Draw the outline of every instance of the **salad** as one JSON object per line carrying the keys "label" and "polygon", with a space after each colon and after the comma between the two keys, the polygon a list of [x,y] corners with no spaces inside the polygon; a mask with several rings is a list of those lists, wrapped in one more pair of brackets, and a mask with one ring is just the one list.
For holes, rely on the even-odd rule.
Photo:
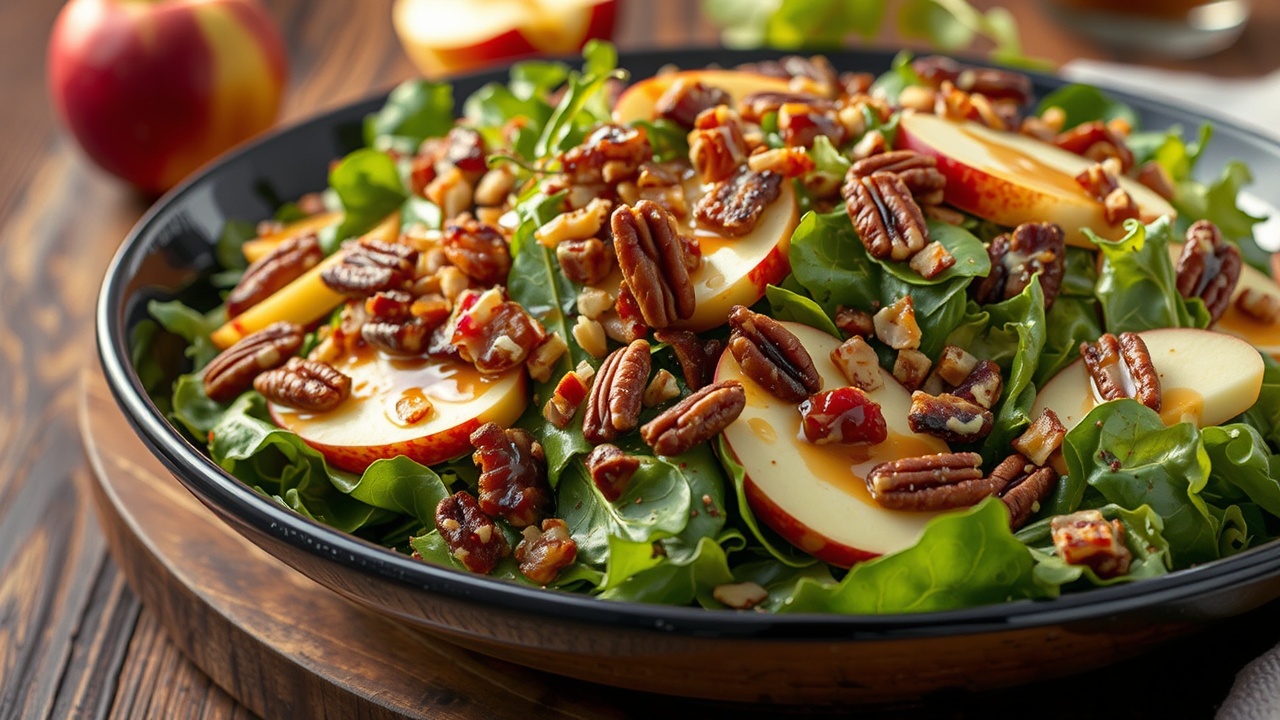
{"label": "salad", "polygon": [[155,342],[160,327],[185,339],[192,368],[170,387],[141,366],[158,404],[230,474],[293,511],[431,564],[603,599],[775,612],[896,613],[1040,599],[1149,578],[1215,560],[1271,540],[1280,530],[1280,289],[1237,201],[1250,173],[1233,160],[1211,181],[1194,172],[1212,129],[1143,128],[1133,110],[1091,87],[1070,84],[1038,100],[1026,75],[904,53],[883,76],[838,71],[823,57],[792,57],[730,69],[678,69],[628,84],[611,45],[590,44],[580,71],[556,62],[528,61],[458,103],[448,82],[405,82],[364,123],[365,146],[332,163],[328,189],[281,205],[275,217],[253,225],[230,221],[218,244],[217,307],[155,301],[135,343]]}

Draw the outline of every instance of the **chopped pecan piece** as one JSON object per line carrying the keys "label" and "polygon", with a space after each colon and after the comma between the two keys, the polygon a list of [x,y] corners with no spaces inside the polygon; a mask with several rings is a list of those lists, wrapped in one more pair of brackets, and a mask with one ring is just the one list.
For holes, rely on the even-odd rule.
{"label": "chopped pecan piece", "polygon": [[556,257],[566,277],[573,282],[585,285],[595,285],[607,278],[613,267],[613,256],[606,244],[598,238],[591,237],[585,239],[563,241],[556,246]]}
{"label": "chopped pecan piece", "polygon": [[732,332],[727,347],[741,367],[744,373],[768,392],[787,402],[798,402],[821,390],[822,380],[810,355],[796,336],[775,320],[739,305],[730,310],[729,321]]}
{"label": "chopped pecan piece", "polygon": [[414,394],[406,394],[396,401],[394,408],[395,416],[403,426],[413,426],[430,416],[434,409],[433,405],[427,397],[419,392]]}
{"label": "chopped pecan piece", "polygon": [[515,185],[515,175],[507,165],[500,165],[489,170],[480,178],[475,187],[472,200],[479,206],[504,206]]}
{"label": "chopped pecan piece", "polygon": [[768,591],[757,583],[748,581],[739,583],[728,583],[715,586],[712,591],[713,598],[728,607],[739,610],[748,610],[755,607],[768,598]]}
{"label": "chopped pecan piece", "polygon": [[653,407],[659,405],[679,396],[680,390],[674,375],[664,369],[659,369],[645,390],[642,400],[643,407]]}
{"label": "chopped pecan piece", "polygon": [[854,308],[839,306],[837,309],[834,322],[840,331],[849,336],[870,337],[874,331],[874,322],[872,316],[867,312]]}
{"label": "chopped pecan piece", "polygon": [[272,402],[301,410],[313,412],[326,412],[338,406],[350,395],[352,379],[326,363],[292,356],[282,367],[258,375],[253,382],[253,388]]}
{"label": "chopped pecan piece", "polygon": [[1008,70],[965,65],[943,56],[926,56],[912,61],[912,68],[924,81],[935,88],[940,87],[944,81],[952,82],[958,89],[971,93],[978,93],[992,99],[1006,99],[1021,105],[1029,104],[1035,96],[1030,76]]}
{"label": "chopped pecan piece", "polygon": [[1138,207],[1130,194],[1122,188],[1116,188],[1103,199],[1104,213],[1104,218],[1110,225],[1117,226],[1122,224],[1127,220],[1140,218],[1140,212]]}
{"label": "chopped pecan piece", "polygon": [[[1153,410],[1159,411],[1162,403],[1160,381],[1144,341],[1136,333],[1126,332],[1117,336],[1109,333],[1102,335],[1095,344],[1082,343],[1079,350],[1100,397],[1107,401],[1128,397],[1126,386],[1135,389],[1132,397]],[[1130,382],[1125,381],[1126,373]]]}
{"label": "chopped pecan piece", "polygon": [[918,511],[938,511],[971,506],[1000,490],[1000,480],[983,477],[981,455],[970,452],[937,454],[902,459],[876,465],[868,474],[865,481],[872,498],[884,507],[895,510]]}
{"label": "chopped pecan piece", "polygon": [[1113,158],[1119,161],[1121,173],[1127,173],[1134,164],[1134,157],[1126,142],[1105,123],[1101,121],[1094,121],[1081,124],[1058,135],[1053,142],[1057,147],[1098,162]]}
{"label": "chopped pecan piece", "polygon": [[447,224],[443,232],[442,247],[448,260],[470,277],[486,287],[506,282],[511,263],[511,258],[506,239],[498,228],[472,219]]}
{"label": "chopped pecan piece", "polygon": [[940,377],[952,387],[959,385],[967,379],[979,362],[977,358],[960,347],[953,345],[947,345],[943,350],[939,358],[936,369]]}
{"label": "chopped pecan piece", "polygon": [[548,382],[556,364],[565,354],[568,350],[567,342],[558,334],[548,334],[543,339],[530,353],[526,362],[526,367],[531,377],[538,382]]}
{"label": "chopped pecan piece", "polygon": [[1041,504],[1052,491],[1058,480],[1058,472],[1051,467],[1038,467],[1021,454],[1015,453],[1004,460],[993,470],[991,477],[1000,482],[999,496],[1009,510],[1011,528],[1015,530],[1024,525],[1029,518],[1040,510]]}
{"label": "chopped pecan piece", "polygon": [[952,390],[951,394],[990,410],[999,399],[1003,388],[1003,381],[1000,368],[997,364],[989,360],[982,360],[961,383]]}
{"label": "chopped pecan piece", "polygon": [[360,335],[365,342],[390,354],[409,356],[422,354],[427,350],[430,344],[433,328],[417,317],[394,321],[370,321],[361,326]]}
{"label": "chopped pecan piece", "polygon": [[801,428],[806,439],[816,445],[833,443],[840,444],[877,444],[887,440],[887,425],[879,405],[870,399],[862,390],[855,387],[842,387],[812,395],[800,404]]}
{"label": "chopped pecan piece", "polygon": [[974,442],[987,436],[991,431],[994,419],[989,410],[962,398],[946,393],[935,397],[916,390],[912,395],[912,403],[907,422],[913,432],[932,435],[948,442]]}
{"label": "chopped pecan piece", "polygon": [[908,265],[925,279],[933,279],[955,265],[956,259],[941,243],[934,241],[928,244],[919,252],[912,256]]}
{"label": "chopped pecan piece", "polygon": [[543,409],[543,415],[549,422],[562,429],[567,427],[576,413],[578,408],[586,398],[589,391],[592,376],[575,369],[567,373],[559,380],[555,389]]}
{"label": "chopped pecan piece", "polygon": [[714,437],[737,418],[745,406],[745,391],[738,382],[726,381],[703,387],[669,408],[641,427],[640,432],[642,439],[659,455],[671,456],[680,455],[693,447]]}
{"label": "chopped pecan piece", "polygon": [[753,123],[760,123],[767,115],[778,113],[782,106],[788,103],[801,103],[824,110],[834,108],[834,103],[827,99],[808,92],[794,92],[762,91],[745,95],[737,102],[737,111],[743,119]]}
{"label": "chopped pecan piece", "polygon": [[608,501],[613,502],[621,497],[631,479],[640,466],[640,459],[636,456],[628,454],[614,445],[606,443],[596,446],[586,457],[585,464],[594,484]]}
{"label": "chopped pecan piece", "polygon": [[772,172],[788,179],[801,177],[813,171],[815,166],[813,159],[805,151],[787,147],[762,150],[754,153],[747,160],[748,169],[755,172]]}
{"label": "chopped pecan piece", "polygon": [[973,298],[980,304],[990,304],[1015,297],[1023,291],[1035,275],[1039,274],[1041,287],[1044,294],[1046,309],[1051,306],[1060,289],[1065,269],[1066,246],[1064,233],[1060,227],[1051,223],[1025,223],[1016,227],[1012,233],[999,235],[991,241],[988,251],[991,262],[991,272],[974,286]]}
{"label": "chopped pecan piece", "polygon": [[361,298],[369,296],[377,292],[401,288],[412,280],[419,252],[407,245],[371,240],[362,240],[346,251],[340,262],[325,268],[321,274],[322,281],[331,289],[348,297]]}
{"label": "chopped pecan piece", "polygon": [[835,112],[829,105],[825,107],[808,103],[788,102],[779,107],[777,118],[778,130],[786,146],[792,148],[811,148],[817,137],[824,136],[829,138],[833,146],[838,147],[844,143],[844,127],[838,120]]}
{"label": "chopped pecan piece", "polygon": [[494,568],[500,559],[510,554],[510,547],[500,529],[481,509],[475,498],[465,491],[460,491],[441,500],[435,511],[435,525],[453,557],[472,573],[489,574]]}
{"label": "chopped pecan piece", "polygon": [[301,327],[292,323],[278,322],[245,337],[216,356],[204,369],[202,382],[206,396],[219,403],[228,403],[252,386],[254,379],[263,372],[279,367],[301,348],[305,337]]}
{"label": "chopped pecan piece", "polygon": [[1107,521],[1098,510],[1083,510],[1072,514],[1053,517],[1050,523],[1051,534],[1056,551],[1068,564],[1089,566],[1102,579],[1117,577],[1128,573],[1132,556],[1126,545],[1124,527],[1119,520]]}
{"label": "chopped pecan piece", "polygon": [[291,282],[319,263],[324,257],[315,232],[284,240],[267,254],[248,266],[238,283],[226,298],[227,315],[231,319],[265,299]]}
{"label": "chopped pecan piece", "polygon": [[932,363],[926,355],[913,348],[903,348],[898,351],[893,370],[894,377],[907,389],[913,391],[920,387],[928,376]]}
{"label": "chopped pecan piece", "polygon": [[491,421],[479,427],[470,436],[469,441],[475,449],[472,460],[481,470],[478,483],[478,499],[480,509],[490,516],[500,516],[517,528],[532,525],[545,517],[551,506],[552,494],[547,480],[545,459],[542,446],[527,431],[518,428],[504,429]]}
{"label": "chopped pecan piece", "polygon": [[747,169],[743,169],[734,175],[716,184],[696,202],[693,212],[698,221],[727,237],[737,237],[749,233],[757,224],[766,208],[777,199],[781,191],[782,176],[771,172],[758,173]]}
{"label": "chopped pecan piece", "polygon": [[609,200],[597,197],[590,200],[585,206],[562,212],[534,231],[535,238],[542,244],[549,247],[555,247],[566,241],[592,238],[598,235],[605,224],[614,205]]}
{"label": "chopped pecan piece", "polygon": [[1260,291],[1247,287],[1237,298],[1235,304],[1241,313],[1261,323],[1274,324],[1280,321],[1280,299],[1275,294]]}
{"label": "chopped pecan piece", "polygon": [[686,385],[691,391],[698,390],[709,382],[714,372],[715,364],[723,347],[721,341],[713,339],[704,341],[691,331],[665,329],[654,332],[655,339],[659,342],[668,344],[679,362]]}
{"label": "chopped pecan piece", "polygon": [[726,107],[720,106],[708,110],[700,115],[688,137],[690,162],[705,182],[719,182],[733,176],[747,159],[749,151],[741,120],[736,113]]}
{"label": "chopped pecan piece", "polygon": [[443,329],[462,360],[473,363],[478,371],[487,375],[500,374],[522,364],[530,352],[544,340],[546,334],[542,327],[519,303],[505,300],[501,288],[492,288],[482,293],[471,290],[465,291],[459,298],[454,311],[454,316]]}
{"label": "chopped pecan piece", "polygon": [[854,163],[849,169],[847,177],[867,177],[878,172],[894,174],[901,179],[919,205],[935,205],[942,202],[946,183],[946,179],[937,168],[936,158],[908,150],[898,150],[870,156]]}
{"label": "chopped pecan piece", "polygon": [[655,203],[643,200],[636,207],[621,206],[614,211],[611,221],[615,254],[627,285],[634,297],[645,323],[654,328],[664,328],[678,320],[690,318],[695,308],[694,288],[688,272],[686,244],[681,238],[674,217]]}
{"label": "chopped pecan piece", "polygon": [[691,128],[699,114],[707,109],[729,104],[732,100],[731,96],[721,88],[705,84],[700,81],[682,78],[675,81],[657,101],[654,108],[655,116],[670,120],[686,128]]}
{"label": "chopped pecan piece", "polygon": [[585,315],[579,315],[571,331],[575,341],[583,350],[593,357],[598,358],[604,357],[608,349],[608,340],[602,323]]}
{"label": "chopped pecan piece", "polygon": [[842,191],[848,213],[860,239],[870,255],[877,258],[904,261],[922,249],[928,242],[928,229],[921,210],[903,180],[894,174],[881,172],[865,176],[848,176]]}
{"label": "chopped pecan piece", "polygon": [[1190,226],[1186,234],[1186,242],[1177,263],[1177,290],[1185,298],[1198,297],[1203,300],[1213,322],[1219,320],[1229,305],[1242,269],[1242,261],[1239,251],[1235,245],[1225,240],[1215,225],[1207,220],[1200,220]]}
{"label": "chopped pecan piece", "polygon": [[915,317],[913,297],[906,295],[890,305],[884,307],[872,317],[876,336],[890,347],[896,350],[907,348],[914,349],[919,347],[922,334]]}
{"label": "chopped pecan piece", "polygon": [[867,391],[872,391],[883,387],[884,383],[876,351],[861,337],[855,335],[833,350],[830,356],[832,361],[852,386]]}
{"label": "chopped pecan piece", "polygon": [[581,145],[572,148],[560,156],[562,171],[567,174],[574,184],[613,183],[634,176],[641,164],[652,157],[652,150],[645,131],[642,127],[613,124],[605,124],[590,133]]}
{"label": "chopped pecan piece", "polygon": [[518,543],[514,555],[519,565],[520,572],[531,581],[544,586],[553,582],[562,569],[572,564],[576,560],[577,544],[571,537],[566,522],[556,518],[547,518],[542,521],[540,530],[532,524],[524,529],[522,540]]}
{"label": "chopped pecan piece", "polygon": [[1017,451],[1025,456],[1036,466],[1043,466],[1048,462],[1050,457],[1061,445],[1067,431],[1053,410],[1046,408],[1021,436],[1014,440],[1012,444]]}
{"label": "chopped pecan piece", "polygon": [[638,424],[643,394],[651,367],[650,346],[646,340],[637,339],[625,347],[613,351],[601,365],[588,395],[583,424],[584,437],[593,444],[615,441],[622,435],[634,429]]}

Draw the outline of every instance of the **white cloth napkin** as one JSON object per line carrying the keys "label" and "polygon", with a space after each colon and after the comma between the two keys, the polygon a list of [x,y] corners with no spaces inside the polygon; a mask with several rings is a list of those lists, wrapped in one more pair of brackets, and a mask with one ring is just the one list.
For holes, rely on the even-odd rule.
{"label": "white cloth napkin", "polygon": [[[1089,60],[1075,60],[1063,67],[1061,73],[1070,80],[1152,96],[1220,116],[1228,117],[1261,133],[1280,138],[1280,130],[1263,124],[1259,119],[1270,120],[1280,116],[1280,71],[1255,79],[1229,79]],[[1217,720],[1271,720],[1280,717],[1280,644],[1249,663],[1239,672],[1232,688],[1219,709]],[[1241,200],[1242,208],[1256,215],[1270,214],[1270,220],[1255,227],[1255,234],[1260,244],[1272,250],[1280,249],[1280,212],[1274,212],[1257,196]],[[1273,201],[1280,201],[1277,190],[1270,188],[1265,190]]]}

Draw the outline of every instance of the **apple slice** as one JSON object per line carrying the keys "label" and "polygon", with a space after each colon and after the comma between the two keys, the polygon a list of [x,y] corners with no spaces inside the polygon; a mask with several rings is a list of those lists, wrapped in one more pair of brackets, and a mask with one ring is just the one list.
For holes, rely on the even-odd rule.
{"label": "apple slice", "polygon": [[[509,428],[524,411],[527,401],[525,369],[519,367],[497,377],[484,376],[469,364],[448,360],[393,358],[368,348],[333,364],[337,369],[352,378],[352,395],[332,412],[308,413],[272,403],[270,412],[276,424],[298,434],[306,443],[322,453],[332,465],[353,472],[361,472],[376,460],[404,455],[426,466],[464,455],[471,450],[469,436],[478,426],[491,421]],[[425,398],[432,410],[418,422],[406,422],[407,409],[398,409],[398,404],[418,404]]]}
{"label": "apple slice", "polygon": [[[1280,360],[1280,324],[1271,323],[1260,321],[1239,310],[1234,301],[1247,289],[1280,297],[1280,286],[1271,277],[1249,265],[1244,264],[1230,303],[1221,318],[1211,327],[1215,330],[1242,338],[1263,352]],[[1182,252],[1183,243],[1169,243],[1169,253],[1175,265]]]}
{"label": "apple slice", "polygon": [[[723,434],[738,463],[746,470],[745,492],[752,511],[763,522],[795,546],[827,562],[846,568],[859,561],[912,546],[928,521],[940,513],[895,511],[883,508],[869,496],[864,476],[877,464],[902,458],[950,451],[946,443],[936,438],[912,433],[906,422],[911,403],[910,393],[882,368],[883,386],[867,395],[881,406],[888,428],[888,441],[875,445],[814,445],[803,439],[798,405],[778,400],[745,375],[731,353],[722,354],[714,380],[737,380],[746,390],[746,408]],[[782,323],[799,338],[815,362],[826,390],[849,384],[829,358],[841,341],[819,330],[795,323]]]}
{"label": "apple slice", "polygon": [[[1189,328],[1163,328],[1137,333],[1145,342],[1160,379],[1162,395],[1161,417],[1167,426],[1187,421],[1202,427],[1220,424],[1248,409],[1257,401],[1263,379],[1264,365],[1259,351],[1245,341],[1233,336],[1213,331]],[[1030,416],[1038,417],[1045,408],[1053,409],[1068,431],[1101,402],[1082,360],[1077,360],[1050,379],[1038,395]]]}
{"label": "apple slice", "polygon": [[[1027,222],[1054,222],[1064,229],[1068,243],[1090,249],[1094,247],[1081,230],[1085,227],[1110,240],[1124,236],[1123,227],[1107,224],[1102,203],[1090,196],[1073,178],[1095,162],[1030,137],[990,129],[974,122],[955,122],[930,114],[904,113],[899,126],[898,146],[937,158],[937,168],[946,178],[945,200],[952,205],[1000,225],[1012,227]],[[1120,185],[1138,205],[1143,223],[1163,216],[1176,217],[1176,211],[1164,198],[1128,177],[1119,177]]]}
{"label": "apple slice", "polygon": [[629,123],[639,120],[651,121],[656,117],[655,108],[657,102],[668,89],[679,79],[701,82],[705,85],[717,87],[726,92],[734,103],[746,96],[759,92],[795,92],[789,80],[746,71],[716,69],[695,69],[661,74],[638,82],[625,89],[617,99],[613,112],[613,119],[619,123]]}
{"label": "apple slice", "polygon": [[284,241],[293,238],[312,232],[318,232],[341,221],[343,215],[338,210],[320,213],[289,223],[275,231],[255,238],[245,242],[242,248],[242,252],[247,261],[252,263],[264,256]]}

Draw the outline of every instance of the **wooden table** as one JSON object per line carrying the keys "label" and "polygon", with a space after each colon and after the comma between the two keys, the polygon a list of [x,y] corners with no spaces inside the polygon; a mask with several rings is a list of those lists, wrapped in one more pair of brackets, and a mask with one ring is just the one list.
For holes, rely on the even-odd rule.
{"label": "wooden table", "polygon": [[[0,142],[0,717],[246,717],[251,714],[179,653],[149,609],[141,605],[106,550],[83,489],[89,469],[79,448],[75,412],[82,369],[96,361],[91,336],[93,305],[101,275],[111,254],[148,202],[89,165],[55,124],[44,87],[43,64],[46,41],[58,4],[47,0],[6,0],[0,4],[0,86],[4,100],[3,138]],[[293,75],[282,121],[286,124],[384,89],[415,73],[390,30],[390,0],[267,0],[287,37]],[[1237,669],[1280,638],[1274,605],[1108,673],[1088,675],[1079,686],[1086,689],[1099,683],[1156,684],[1166,689],[1159,699],[1126,710],[1131,716],[1160,711],[1204,716],[1223,698]],[[616,41],[624,49],[715,42],[715,31],[699,18],[695,3],[678,0],[626,0]],[[1166,66],[1232,76],[1260,75],[1280,67],[1280,3],[1255,0],[1255,16],[1242,40],[1228,51],[1200,62],[1155,62]],[[1027,44],[1037,54],[1062,63],[1074,57],[1109,58],[1105,50],[1055,28],[1034,0],[1005,0],[1019,18]]]}

